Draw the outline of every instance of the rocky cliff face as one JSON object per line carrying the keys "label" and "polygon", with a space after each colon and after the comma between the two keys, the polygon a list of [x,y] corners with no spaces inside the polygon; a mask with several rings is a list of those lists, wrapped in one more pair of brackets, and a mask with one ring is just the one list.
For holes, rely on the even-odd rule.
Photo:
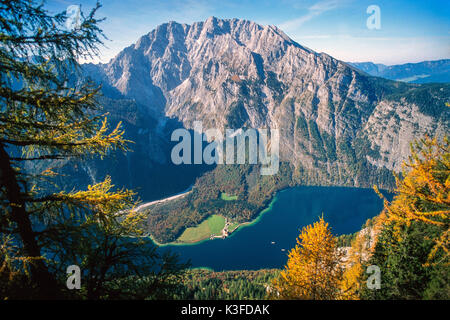
{"label": "rocky cliff face", "polygon": [[89,67],[89,74],[122,97],[135,100],[142,112],[159,121],[159,126],[163,126],[167,117],[177,119],[187,128],[192,128],[195,120],[203,121],[203,127],[232,128],[248,127],[259,128],[276,128],[280,130],[280,159],[304,171],[319,172],[320,179],[330,183],[346,183],[359,186],[364,175],[376,174],[380,170],[399,170],[402,162],[409,154],[409,142],[425,133],[442,135],[449,132],[449,108],[445,106],[450,90],[449,84],[429,85],[413,85],[372,77],[324,53],[317,53],[296,43],[275,26],[262,26],[252,22],[238,19],[222,20],[212,17],[205,21],[189,25],[170,22],[162,25],[139,39],[136,44],[126,48],[107,64]]}

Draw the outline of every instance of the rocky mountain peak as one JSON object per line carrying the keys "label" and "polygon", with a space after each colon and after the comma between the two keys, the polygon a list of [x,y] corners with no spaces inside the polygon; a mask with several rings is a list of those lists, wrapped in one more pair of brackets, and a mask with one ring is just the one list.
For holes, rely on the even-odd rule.
{"label": "rocky mountain peak", "polygon": [[[398,170],[402,161],[407,157],[406,145],[415,137],[426,132],[430,133],[448,131],[448,112],[446,108],[441,108],[448,86],[423,90],[419,87],[372,77],[324,53],[319,54],[293,41],[281,30],[274,26],[264,26],[247,20],[211,18],[191,25],[169,22],[161,25],[142,37],[133,45],[126,48],[107,64],[100,66],[100,79],[108,85],[118,90],[124,97],[135,100],[139,106],[160,119],[168,117],[177,119],[190,129],[195,120],[202,120],[205,127],[233,127],[278,128],[281,132],[281,159],[306,169],[323,170],[328,176],[347,167],[349,162],[363,164],[368,171],[370,166]],[[432,112],[428,110],[426,95],[436,103]]]}

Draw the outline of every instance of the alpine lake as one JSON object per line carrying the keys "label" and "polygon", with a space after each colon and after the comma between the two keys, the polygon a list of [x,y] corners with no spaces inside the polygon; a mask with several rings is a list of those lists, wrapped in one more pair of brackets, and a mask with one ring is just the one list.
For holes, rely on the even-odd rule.
{"label": "alpine lake", "polygon": [[[258,218],[250,223],[243,225],[224,239],[210,239],[191,244],[163,245],[160,250],[168,249],[172,252],[178,254],[182,261],[190,260],[192,268],[208,268],[216,271],[231,270],[254,270],[266,268],[282,268],[287,262],[289,250],[293,248],[302,228],[317,221],[322,215],[331,228],[333,235],[351,234],[360,230],[366,220],[379,214],[383,207],[383,202],[373,189],[341,187],[326,187],[302,186],[286,189],[278,192],[269,205],[259,214]],[[389,193],[383,192],[388,199],[393,197]]]}

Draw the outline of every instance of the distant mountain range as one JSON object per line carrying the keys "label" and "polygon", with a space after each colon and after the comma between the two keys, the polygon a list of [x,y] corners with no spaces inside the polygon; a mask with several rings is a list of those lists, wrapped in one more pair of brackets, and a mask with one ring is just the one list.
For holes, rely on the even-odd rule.
{"label": "distant mountain range", "polygon": [[371,62],[349,63],[351,65],[373,76],[382,77],[388,79],[412,83],[429,83],[433,82],[442,83],[450,83],[450,59],[442,59],[444,60],[428,61],[416,63],[409,63],[398,65],[393,65],[389,66],[382,64],[376,64]]}

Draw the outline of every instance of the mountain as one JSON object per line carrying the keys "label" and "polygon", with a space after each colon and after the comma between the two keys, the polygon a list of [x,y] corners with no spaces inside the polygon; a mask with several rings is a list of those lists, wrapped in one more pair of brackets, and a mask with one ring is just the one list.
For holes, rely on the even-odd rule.
{"label": "mountain", "polygon": [[128,99],[133,99],[140,107],[163,123],[167,117],[176,119],[188,128],[192,128],[194,120],[202,120],[204,127],[273,127],[281,130],[282,158],[296,165],[300,163],[310,169],[321,166],[331,172],[345,166],[349,160],[337,156],[344,148],[342,144],[354,145],[358,138],[364,138],[367,143],[368,153],[356,157],[367,161],[376,167],[399,170],[401,163],[408,156],[408,144],[413,138],[428,132],[432,134],[448,132],[448,108],[444,106],[448,95],[449,85],[412,85],[371,77],[350,66],[323,53],[319,54],[294,42],[275,26],[262,26],[246,20],[222,20],[212,17],[207,20],[189,25],[172,22],[161,25],[138,40],[136,44],[126,48],[107,64],[97,66],[96,78]]}
{"label": "mountain", "polygon": [[[115,121],[124,121],[129,140],[135,141],[134,152],[131,156],[118,155],[115,164],[92,162],[83,164],[83,170],[90,173],[90,178],[95,179],[107,173],[119,178],[117,184],[135,187],[150,200],[155,197],[159,188],[181,191],[197,176],[195,188],[189,195],[168,205],[161,205],[149,213],[149,230],[161,242],[172,240],[187,226],[196,224],[214,211],[239,221],[249,220],[267,203],[276,191],[286,186],[304,184],[339,185],[370,187],[375,184],[389,189],[393,184],[392,171],[400,171],[402,162],[409,156],[409,145],[411,141],[425,134],[441,136],[449,132],[450,109],[446,106],[450,91],[450,84],[410,84],[371,76],[348,64],[323,53],[317,53],[293,41],[275,26],[263,26],[247,20],[212,18],[190,25],[173,22],[162,24],[122,51],[107,64],[83,65],[83,77],[89,77],[103,86],[105,108]],[[183,127],[193,129],[193,121],[203,121],[203,128],[277,128],[280,132],[280,173],[274,176],[260,176],[254,165],[221,165],[201,169],[195,165],[180,167],[170,163],[170,134],[174,128]],[[237,196],[237,201],[220,200],[221,192]]]}
{"label": "mountain", "polygon": [[375,64],[371,62],[349,63],[351,65],[373,76],[382,77],[388,79],[412,83],[429,83],[433,82],[440,83],[450,83],[450,59],[442,59],[444,60],[427,61],[416,63],[409,63],[405,64],[388,66],[383,64]]}

